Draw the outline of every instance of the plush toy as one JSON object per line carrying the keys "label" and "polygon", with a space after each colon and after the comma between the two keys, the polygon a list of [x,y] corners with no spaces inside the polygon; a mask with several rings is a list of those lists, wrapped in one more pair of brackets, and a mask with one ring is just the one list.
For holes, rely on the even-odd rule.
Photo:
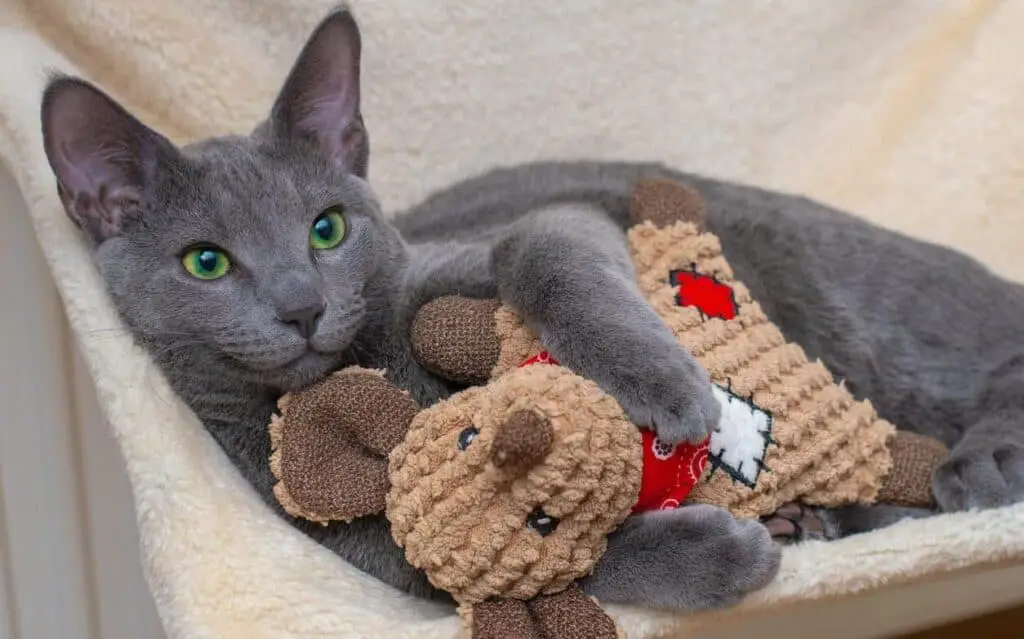
{"label": "plush toy", "polygon": [[[674,507],[685,500],[725,506],[738,516],[761,517],[771,514],[786,502],[824,506],[878,502],[927,507],[931,505],[930,472],[949,453],[939,441],[896,429],[878,417],[868,401],[856,401],[820,362],[809,362],[799,345],[789,344],[740,282],[734,279],[716,236],[704,230],[703,200],[692,189],[666,180],[643,180],[636,186],[630,207],[634,225],[627,234],[639,283],[644,295],[680,340],[710,373],[722,412],[718,427],[706,443],[668,446],[643,428],[644,481],[635,510]],[[421,309],[412,328],[412,345],[419,361],[438,375],[467,384],[482,384],[546,353],[536,337],[508,307],[497,301],[452,297],[435,300]]]}
{"label": "plush toy", "polygon": [[645,181],[635,191],[629,240],[641,290],[682,342],[711,373],[722,412],[719,426],[706,443],[667,446],[650,432],[629,423],[619,405],[596,385],[554,362],[515,314],[495,300],[440,298],[421,309],[413,325],[413,346],[419,360],[439,375],[473,386],[423,411],[375,370],[347,369],[306,390],[283,398],[271,428],[276,495],[289,514],[323,522],[387,511],[395,538],[412,564],[424,570],[435,585],[452,593],[477,637],[615,637],[615,624],[571,584],[590,572],[605,547],[605,537],[631,512],[698,501],[723,505],[740,516],[768,516],[786,502],[832,505],[883,500],[910,505],[928,505],[930,472],[946,452],[940,443],[897,431],[833,381],[821,364],[809,362],[799,347],[787,343],[732,274],[713,235],[704,232],[702,200],[691,190],[671,182]]}
{"label": "plush toy", "polygon": [[[628,515],[637,495],[641,463],[640,434],[611,396],[565,368],[553,365],[516,369],[487,385],[468,389],[421,412],[408,394],[391,385],[379,371],[351,367],[283,400],[272,427],[277,497],[290,514],[323,522],[386,511],[395,538],[413,565],[426,571],[434,585],[453,594],[476,639],[526,637],[613,639],[619,635],[615,623],[572,583],[589,572],[606,546],[606,536]],[[391,456],[389,473],[384,446],[400,439]]]}

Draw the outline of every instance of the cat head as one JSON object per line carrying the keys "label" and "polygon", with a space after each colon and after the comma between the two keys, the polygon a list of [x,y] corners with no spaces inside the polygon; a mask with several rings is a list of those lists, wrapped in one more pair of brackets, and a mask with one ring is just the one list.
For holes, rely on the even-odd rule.
{"label": "cat head", "polygon": [[360,33],[352,14],[343,8],[327,16],[313,32],[291,70],[267,118],[250,136],[213,138],[180,149],[88,82],[68,77],[54,77],[44,93],[41,116],[45,149],[66,213],[95,246],[95,256],[110,293],[127,324],[142,342],[157,346],[164,355],[178,348],[205,348],[232,369],[284,390],[301,386],[337,367],[372,313],[373,300],[389,285],[389,272],[402,257],[402,242],[382,218],[379,204],[366,181],[370,145],[360,111]]}

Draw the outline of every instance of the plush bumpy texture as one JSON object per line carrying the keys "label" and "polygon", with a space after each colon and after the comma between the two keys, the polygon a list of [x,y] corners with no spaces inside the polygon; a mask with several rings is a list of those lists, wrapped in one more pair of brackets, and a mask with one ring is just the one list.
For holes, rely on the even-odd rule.
{"label": "plush bumpy texture", "polygon": [[[711,438],[708,477],[695,488],[691,500],[725,506],[741,517],[767,515],[789,500],[825,506],[874,501],[893,463],[887,444],[896,432],[894,426],[879,418],[868,401],[856,401],[820,362],[809,362],[800,346],[787,342],[777,327],[770,322],[744,285],[734,278],[717,237],[693,223],[678,222],[659,227],[646,220],[630,230],[628,237],[640,287],[651,304],[685,346],[710,373],[723,405],[723,420],[727,420]],[[633,212],[637,219],[663,219],[662,207],[648,213],[643,190],[634,195]],[[647,191],[673,189],[670,183],[648,183]]]}
{"label": "plush bumpy texture", "polygon": [[[636,501],[641,465],[639,432],[626,418],[618,404],[594,384],[583,380],[564,367],[551,365],[515,369],[487,386],[470,388],[420,413],[412,422],[407,436],[391,455],[391,488],[386,505],[394,539],[404,548],[410,563],[427,571],[433,584],[452,593],[459,602],[476,603],[495,596],[528,599],[538,594],[556,592],[589,573],[606,546],[606,536],[623,521]],[[547,531],[539,521],[546,518],[552,522]]]}

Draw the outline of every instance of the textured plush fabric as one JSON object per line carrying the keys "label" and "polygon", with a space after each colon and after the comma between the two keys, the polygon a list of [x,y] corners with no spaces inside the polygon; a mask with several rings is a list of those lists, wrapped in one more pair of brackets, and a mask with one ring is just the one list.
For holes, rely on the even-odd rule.
{"label": "textured plush fabric", "polygon": [[[499,340],[494,333],[494,315],[501,303],[497,299],[469,300],[442,297],[428,303],[418,310],[411,332],[412,348],[418,360],[435,373],[453,381],[473,385],[483,384],[490,378],[491,371],[499,357]],[[455,350],[449,346],[454,343],[460,347]]]}
{"label": "textured plush fabric", "polygon": [[[684,3],[677,0],[468,3],[455,0],[355,0],[365,37],[364,110],[374,143],[370,176],[388,209],[412,203],[432,189],[487,167],[545,157],[642,158],[811,195],[893,228],[960,247],[1011,277],[1023,278],[1020,168],[1024,137],[1024,75],[1018,72],[1023,53],[1024,3],[977,0],[785,0],[769,3]],[[170,637],[452,637],[461,627],[455,614],[401,595],[348,567],[266,511],[190,412],[176,400],[150,362],[121,329],[88,256],[63,214],[43,155],[38,123],[39,93],[47,67],[79,72],[97,81],[177,142],[226,131],[245,132],[264,115],[294,55],[331,0],[182,0],[166,3],[119,0],[0,0],[0,158],[16,177],[126,463],[135,494],[147,576]],[[1024,556],[1024,505],[997,511],[901,523],[886,531],[836,542],[786,549],[779,579],[743,604],[752,606],[848,593],[972,565]],[[635,609],[614,610],[632,637],[702,621]]]}
{"label": "textured plush fabric", "polygon": [[[605,551],[607,535],[628,516],[637,499],[642,463],[639,432],[626,418],[618,403],[593,383],[560,366],[539,364],[513,370],[484,386],[469,388],[419,413],[410,426],[406,438],[390,456],[391,489],[387,501],[387,515],[394,538],[400,542],[411,564],[426,571],[433,584],[450,592],[458,602],[473,604],[494,597],[529,599],[541,593],[554,593],[591,572],[597,559]],[[545,515],[559,520],[554,529],[543,535],[522,524],[542,507]],[[476,428],[475,439],[462,439],[466,428]]]}
{"label": "textured plush fabric", "polygon": [[388,477],[388,456],[403,438],[418,408],[410,396],[391,385],[380,371],[349,367],[299,393],[286,395],[279,400],[279,414],[272,418],[269,431],[273,452],[270,463],[273,474],[279,480],[274,489],[275,496],[289,514],[323,523],[335,520],[346,520],[382,512],[390,485]]}
{"label": "textured plush fabric", "polygon": [[[698,483],[689,500],[720,505],[742,516],[766,516],[786,502],[798,499],[811,504],[830,506],[874,500],[892,462],[886,444],[895,431],[893,425],[879,418],[868,401],[856,401],[820,362],[809,361],[800,346],[787,342],[740,281],[736,281],[715,235],[698,232],[694,224],[681,222],[659,229],[649,222],[630,229],[629,241],[641,291],[683,344],[709,372],[713,381],[728,398],[723,405],[723,429],[712,436],[709,480]],[[692,264],[693,273],[712,278],[713,289],[701,297],[729,296],[735,315],[723,319],[692,305],[681,306],[679,287],[671,285],[669,274]]]}

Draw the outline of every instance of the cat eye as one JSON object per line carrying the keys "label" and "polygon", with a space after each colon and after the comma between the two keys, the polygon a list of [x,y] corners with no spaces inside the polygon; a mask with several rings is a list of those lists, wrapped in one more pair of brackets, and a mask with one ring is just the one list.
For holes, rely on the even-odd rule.
{"label": "cat eye", "polygon": [[202,246],[190,249],[182,257],[182,262],[185,269],[191,276],[204,280],[214,280],[222,277],[230,271],[231,262],[226,252],[216,247],[210,246]]}
{"label": "cat eye", "polygon": [[538,533],[541,537],[545,537],[555,531],[559,523],[558,519],[547,514],[538,506],[529,515],[526,522],[526,526]]}
{"label": "cat eye", "polygon": [[331,207],[315,219],[310,230],[310,243],[313,248],[319,250],[325,250],[334,248],[340,244],[346,235],[346,224],[345,219],[339,207]]}
{"label": "cat eye", "polygon": [[465,451],[475,439],[479,433],[478,429],[472,426],[471,426],[461,431],[458,437],[457,445],[460,451]]}

